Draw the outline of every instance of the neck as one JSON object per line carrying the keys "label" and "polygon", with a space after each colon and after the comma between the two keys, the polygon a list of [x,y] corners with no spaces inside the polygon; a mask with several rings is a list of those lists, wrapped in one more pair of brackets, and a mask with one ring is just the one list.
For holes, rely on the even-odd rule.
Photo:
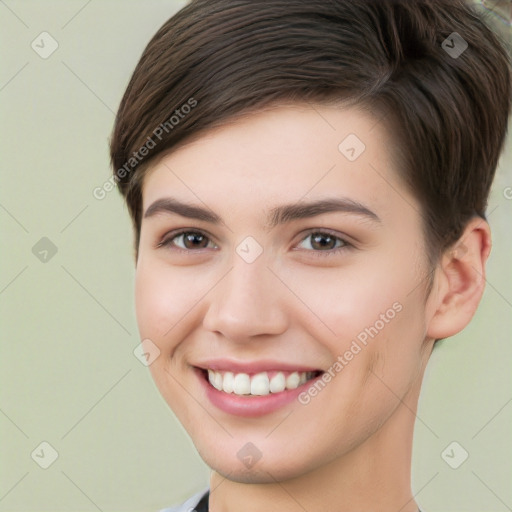
{"label": "neck", "polygon": [[421,375],[384,424],[362,444],[328,464],[286,481],[271,479],[269,483],[252,484],[232,481],[213,470],[210,481],[210,509],[216,512],[261,512],[303,512],[307,510],[321,510],[325,512],[402,512],[417,512],[419,508],[412,495],[410,472],[414,423],[421,382]]}

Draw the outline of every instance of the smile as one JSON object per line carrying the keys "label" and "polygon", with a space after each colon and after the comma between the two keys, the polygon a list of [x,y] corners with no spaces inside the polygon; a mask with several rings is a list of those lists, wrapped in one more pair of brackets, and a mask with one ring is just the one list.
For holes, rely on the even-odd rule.
{"label": "smile", "polygon": [[321,379],[324,372],[308,367],[293,366],[287,363],[269,362],[238,363],[234,361],[224,360],[203,362],[200,366],[195,366],[194,371],[203,390],[205,399],[216,408],[230,415],[246,417],[257,417],[267,415],[287,406],[303,407],[297,401],[298,395],[308,387],[314,384],[316,380]]}
{"label": "smile", "polygon": [[216,371],[208,368],[208,380],[213,387],[219,391],[240,396],[264,396],[276,393],[280,393],[286,390],[293,390],[304,384],[308,381],[318,376],[320,372],[310,371],[304,372],[292,371],[264,371],[251,375],[247,373],[237,373],[230,371]]}

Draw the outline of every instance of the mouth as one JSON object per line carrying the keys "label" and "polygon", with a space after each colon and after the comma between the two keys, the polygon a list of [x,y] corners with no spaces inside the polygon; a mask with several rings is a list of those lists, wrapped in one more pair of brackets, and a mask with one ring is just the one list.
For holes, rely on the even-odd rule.
{"label": "mouth", "polygon": [[288,368],[268,370],[250,371],[243,372],[240,368],[231,367],[224,365],[211,364],[216,368],[207,366],[193,368],[204,391],[206,399],[218,409],[231,415],[246,417],[254,417],[266,415],[293,403],[299,395],[312,385],[323,375],[325,371],[308,368]]}
{"label": "mouth", "polygon": [[252,374],[240,372],[228,371],[219,371],[208,369],[203,371],[205,376],[210,384],[217,390],[224,393],[250,397],[281,393],[287,390],[293,390],[313,379],[319,376],[323,372],[319,370],[315,371],[265,371]]}

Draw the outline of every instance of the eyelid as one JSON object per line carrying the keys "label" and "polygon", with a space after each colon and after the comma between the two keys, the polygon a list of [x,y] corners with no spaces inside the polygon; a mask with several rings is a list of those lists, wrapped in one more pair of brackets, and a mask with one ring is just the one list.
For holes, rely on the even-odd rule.
{"label": "eyelid", "polygon": [[301,233],[301,237],[300,241],[302,241],[309,236],[314,233],[326,234],[338,239],[342,241],[348,245],[355,245],[355,240],[351,237],[343,233],[327,228],[308,228],[305,232]]}

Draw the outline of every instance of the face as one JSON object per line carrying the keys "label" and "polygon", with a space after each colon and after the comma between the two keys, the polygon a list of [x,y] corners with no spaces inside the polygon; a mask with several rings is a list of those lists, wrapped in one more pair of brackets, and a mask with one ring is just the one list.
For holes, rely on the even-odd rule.
{"label": "face", "polygon": [[162,159],[145,177],[143,191],[143,217],[136,273],[136,310],[141,339],[156,357],[149,367],[159,390],[190,435],[206,464],[234,481],[260,482],[293,478],[339,460],[355,449],[363,447],[386,422],[393,421],[397,408],[418,386],[426,360],[426,327],[430,313],[425,298],[427,258],[418,203],[401,182],[389,150],[393,144],[384,127],[369,114],[355,109],[296,105],[268,109],[213,130]]}

